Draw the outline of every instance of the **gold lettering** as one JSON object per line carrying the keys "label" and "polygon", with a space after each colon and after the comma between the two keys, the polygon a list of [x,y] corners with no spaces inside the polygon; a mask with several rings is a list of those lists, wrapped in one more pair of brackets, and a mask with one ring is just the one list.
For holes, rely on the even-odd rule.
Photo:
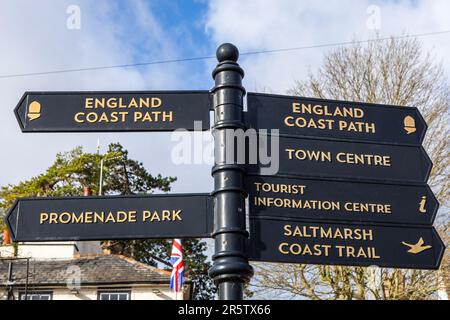
{"label": "gold lettering", "polygon": [[92,109],[93,107],[93,100],[95,99],[91,98],[86,98],[85,101],[85,108],[88,109]]}
{"label": "gold lettering", "polygon": [[172,221],[176,221],[175,220],[181,221],[182,220],[181,216],[182,210],[174,210],[172,217]]}
{"label": "gold lettering", "polygon": [[285,150],[288,154],[289,161],[290,160],[294,159],[302,161],[305,160],[321,162],[332,162],[332,156],[331,152],[327,152],[311,150],[293,149],[287,149]]}
{"label": "gold lettering", "polygon": [[369,154],[356,154],[341,152],[336,155],[336,160],[340,163],[348,164],[363,165],[382,166],[387,167],[391,167],[390,156],[386,156]]}
{"label": "gold lettering", "polygon": [[81,116],[85,114],[82,112],[78,112],[80,113],[76,113],[75,116],[75,121],[78,123],[84,123],[84,120],[81,120],[80,117]]}
{"label": "gold lettering", "polygon": [[47,213],[41,213],[40,216],[40,224],[42,224],[46,221],[48,220],[49,216],[49,214]]}
{"label": "gold lettering", "polygon": [[152,107],[153,108],[159,108],[162,104],[162,100],[159,98],[154,97],[154,98],[151,99]]}

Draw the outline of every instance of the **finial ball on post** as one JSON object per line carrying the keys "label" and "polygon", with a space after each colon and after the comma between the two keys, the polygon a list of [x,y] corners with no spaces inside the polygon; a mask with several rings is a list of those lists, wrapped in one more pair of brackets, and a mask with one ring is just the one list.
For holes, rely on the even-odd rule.
{"label": "finial ball on post", "polygon": [[224,43],[218,47],[216,54],[216,56],[219,62],[228,61],[232,61],[236,62],[238,60],[239,56],[239,51],[237,47],[230,43]]}

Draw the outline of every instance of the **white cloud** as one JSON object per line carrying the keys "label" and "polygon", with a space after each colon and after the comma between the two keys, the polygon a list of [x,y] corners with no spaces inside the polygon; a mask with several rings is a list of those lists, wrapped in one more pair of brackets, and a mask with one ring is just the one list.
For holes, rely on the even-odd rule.
{"label": "white cloud", "polygon": [[[447,16],[450,11],[450,2],[445,0],[425,1],[382,1],[354,0],[331,0],[308,1],[288,0],[276,1],[264,0],[259,1],[215,0],[210,2],[206,28],[215,43],[234,42],[242,52],[269,49],[295,47],[348,41],[354,39],[368,39],[374,36],[375,31],[367,28],[367,20],[371,17],[366,10],[372,5],[378,5],[380,9],[380,31],[381,36],[401,35],[407,33],[413,34],[445,30],[450,30],[450,21]],[[328,49],[324,48],[253,56],[243,56],[240,61],[246,72],[246,85],[248,90],[268,90],[279,93],[283,93],[292,86],[295,79],[305,79],[309,67],[313,68],[319,65],[323,54]],[[438,59],[446,58],[450,48],[449,34],[440,36],[421,38],[426,48],[434,51]],[[450,65],[447,61],[446,68],[450,72]]]}
{"label": "white cloud", "polygon": [[[159,24],[153,13],[142,0],[126,1],[126,10],[116,7],[121,3],[102,0],[58,1],[49,0],[33,1],[0,1],[0,36],[2,43],[0,54],[0,75],[15,74],[72,68],[123,64],[139,60],[151,61],[167,59],[176,56],[178,46]],[[25,91],[80,90],[163,90],[178,89],[186,86],[187,70],[183,65],[168,65],[158,65],[136,69],[130,68],[29,77],[0,79],[0,142],[2,153],[0,160],[0,185],[17,182],[44,171],[52,162],[57,152],[68,150],[78,145],[83,145],[90,151],[94,151],[99,135],[104,149],[111,142],[121,142],[130,152],[130,156],[143,162],[151,172],[179,176],[175,191],[185,191],[197,188],[203,191],[210,191],[210,166],[187,167],[171,165],[170,160],[171,143],[169,134],[155,133],[93,134],[21,134],[12,110]],[[81,7],[81,30],[66,29],[67,7],[73,4]],[[192,175],[198,177],[192,183]]]}

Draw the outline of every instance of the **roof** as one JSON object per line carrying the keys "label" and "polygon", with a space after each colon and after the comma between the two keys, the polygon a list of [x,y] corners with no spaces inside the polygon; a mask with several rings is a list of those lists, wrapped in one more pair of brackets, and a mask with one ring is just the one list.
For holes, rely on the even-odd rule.
{"label": "roof", "polygon": [[[29,267],[29,276],[28,285],[51,286],[66,285],[74,277],[74,272],[79,272],[72,267],[80,267],[81,285],[148,284],[158,284],[169,283],[170,279],[170,272],[162,270],[123,256],[117,255],[96,255],[92,256],[82,256],[78,258],[63,260],[30,260]],[[26,281],[26,260],[0,260],[0,287],[6,285],[8,280],[8,270],[9,262],[13,262],[13,279],[14,285],[25,285]]]}

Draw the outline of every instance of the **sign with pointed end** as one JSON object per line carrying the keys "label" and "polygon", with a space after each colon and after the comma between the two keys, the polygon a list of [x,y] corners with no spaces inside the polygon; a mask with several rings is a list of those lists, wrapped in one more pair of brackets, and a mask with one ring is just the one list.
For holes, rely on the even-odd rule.
{"label": "sign with pointed end", "polygon": [[248,111],[246,115],[248,126],[255,129],[278,129],[281,136],[313,138],[323,138],[333,140],[339,140],[369,142],[380,144],[390,144],[420,146],[423,141],[427,128],[425,121],[417,108],[393,106],[330,100],[266,94],[249,93],[247,98],[248,104]]}
{"label": "sign with pointed end", "polygon": [[267,217],[289,219],[305,219],[317,221],[331,220],[338,222],[373,223],[385,223],[403,225],[432,225],[436,216],[439,204],[432,191],[428,186],[397,185],[333,181],[323,181],[315,179],[300,179],[254,176],[247,176],[246,181],[246,188],[249,194],[249,214],[251,218],[262,217]]}
{"label": "sign with pointed end", "polygon": [[105,197],[32,198],[18,199],[6,217],[6,221],[12,236],[13,241],[30,242],[40,241],[99,240],[146,239],[181,238],[211,238],[213,218],[212,201],[210,196],[206,194],[180,194],[176,195],[115,196]]}
{"label": "sign with pointed end", "polygon": [[250,219],[250,238],[248,244],[248,250],[249,260],[256,261],[307,264],[341,265],[356,266],[373,266],[412,269],[438,269],[444,253],[445,247],[442,241],[433,227],[410,227],[349,224],[319,223],[314,222],[288,221],[277,219],[261,219]]}
{"label": "sign with pointed end", "polygon": [[[279,149],[269,152],[274,160],[279,150],[279,169],[276,174],[280,176],[331,179],[358,181],[365,181],[412,184],[426,184],[433,164],[422,147],[386,145],[369,144],[352,142],[332,141],[279,137]],[[249,164],[248,169],[249,173],[259,175],[268,175],[263,173],[265,166],[258,164]],[[273,167],[274,163],[266,165]]]}
{"label": "sign with pointed end", "polygon": [[207,91],[163,91],[161,92],[29,92],[25,93],[15,110],[16,117],[23,132],[87,132],[142,131],[172,131],[177,129],[194,130],[209,130],[210,124],[211,94]]}

